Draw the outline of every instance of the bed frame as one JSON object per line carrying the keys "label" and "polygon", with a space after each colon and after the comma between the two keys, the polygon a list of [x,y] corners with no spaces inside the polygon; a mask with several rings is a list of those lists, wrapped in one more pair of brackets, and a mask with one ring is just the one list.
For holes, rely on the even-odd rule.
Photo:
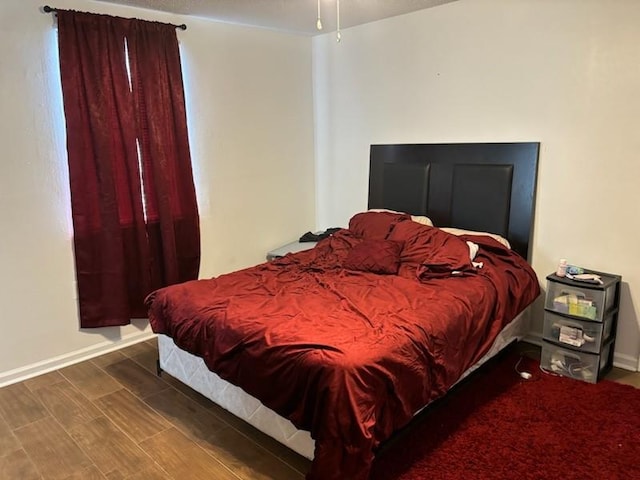
{"label": "bed frame", "polygon": [[[371,145],[369,196],[369,207],[391,209],[430,217],[436,226],[446,226],[497,233],[508,239],[516,251],[527,259],[529,252],[529,240],[531,235],[539,144],[535,143],[469,144]],[[263,405],[260,401],[208,370],[202,359],[178,348],[169,337],[159,334],[159,372],[165,371],[264,433],[309,459],[313,458],[314,442],[309,433],[298,429],[289,421]],[[462,379],[498,353],[514,340],[522,338],[528,332],[528,310],[524,311],[503,330],[487,354],[463,374]]]}

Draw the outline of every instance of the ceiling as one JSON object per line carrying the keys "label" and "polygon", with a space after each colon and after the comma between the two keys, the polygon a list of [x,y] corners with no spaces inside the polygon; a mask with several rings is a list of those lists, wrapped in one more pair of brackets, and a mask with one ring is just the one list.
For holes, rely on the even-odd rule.
{"label": "ceiling", "polygon": [[[261,27],[307,35],[312,35],[336,29],[336,0],[320,0],[322,22],[324,27],[322,32],[316,31],[317,0],[98,0],[105,2],[206,18],[220,21]],[[340,0],[340,23],[342,29],[451,2],[456,0]]]}

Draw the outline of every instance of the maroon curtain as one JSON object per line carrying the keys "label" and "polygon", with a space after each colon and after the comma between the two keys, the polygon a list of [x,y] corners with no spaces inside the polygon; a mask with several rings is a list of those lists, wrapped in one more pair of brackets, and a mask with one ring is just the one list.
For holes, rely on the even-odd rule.
{"label": "maroon curtain", "polygon": [[[173,82],[176,78],[160,77],[141,79],[148,72],[139,68],[137,81],[129,83],[126,42],[139,21],[101,15],[59,10],[57,14],[61,76],[67,132],[67,145],[74,231],[74,244],[81,327],[96,327],[128,324],[133,317],[145,317],[144,299],[154,288],[197,277],[199,262],[198,217],[190,163],[183,98],[181,110],[183,130],[172,126],[172,135],[164,136],[168,126],[179,123],[165,111],[137,111],[139,93],[136,89],[150,82]],[[167,100],[150,92],[147,102],[162,103]],[[139,152],[146,148],[151,152],[140,161]],[[175,250],[185,245],[188,253],[178,255]],[[171,64],[180,71],[178,55]],[[181,80],[169,88],[182,90]],[[171,33],[177,52],[177,41],[173,27]],[[178,271],[179,275],[166,275],[166,271]],[[163,153],[154,156],[154,149]],[[168,57],[163,50],[158,55]]]}
{"label": "maroon curtain", "polygon": [[174,26],[160,23],[136,21],[132,24],[127,38],[142,163],[142,172],[148,236],[153,258],[162,258],[163,262],[153,262],[151,271],[154,288],[197,278],[200,256],[199,221],[189,149],[184,92],[177,35]]}

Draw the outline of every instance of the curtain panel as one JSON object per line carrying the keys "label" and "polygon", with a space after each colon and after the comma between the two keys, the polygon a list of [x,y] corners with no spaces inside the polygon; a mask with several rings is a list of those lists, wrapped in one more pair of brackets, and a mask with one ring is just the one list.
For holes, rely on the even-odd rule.
{"label": "curtain panel", "polygon": [[61,78],[67,134],[67,146],[74,232],[74,247],[81,328],[129,324],[131,318],[147,317],[143,299],[152,291],[163,286],[197,278],[200,258],[199,220],[192,174],[178,43],[175,28],[159,23],[72,11],[58,10],[58,36]]}

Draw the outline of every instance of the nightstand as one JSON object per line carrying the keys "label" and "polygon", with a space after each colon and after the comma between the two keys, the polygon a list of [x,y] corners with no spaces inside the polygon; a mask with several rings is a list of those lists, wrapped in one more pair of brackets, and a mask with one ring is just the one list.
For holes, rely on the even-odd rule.
{"label": "nightstand", "polygon": [[591,271],[586,272],[600,275],[603,284],[597,284],[575,281],[552,274],[547,276],[547,289],[545,304],[541,368],[569,377],[587,382],[595,383],[612,368],[619,304],[621,279],[620,275]]}
{"label": "nightstand", "polygon": [[284,256],[289,253],[295,253],[313,248],[318,242],[303,242],[295,241],[275,249],[268,252],[266,256],[267,260],[270,261]]}

